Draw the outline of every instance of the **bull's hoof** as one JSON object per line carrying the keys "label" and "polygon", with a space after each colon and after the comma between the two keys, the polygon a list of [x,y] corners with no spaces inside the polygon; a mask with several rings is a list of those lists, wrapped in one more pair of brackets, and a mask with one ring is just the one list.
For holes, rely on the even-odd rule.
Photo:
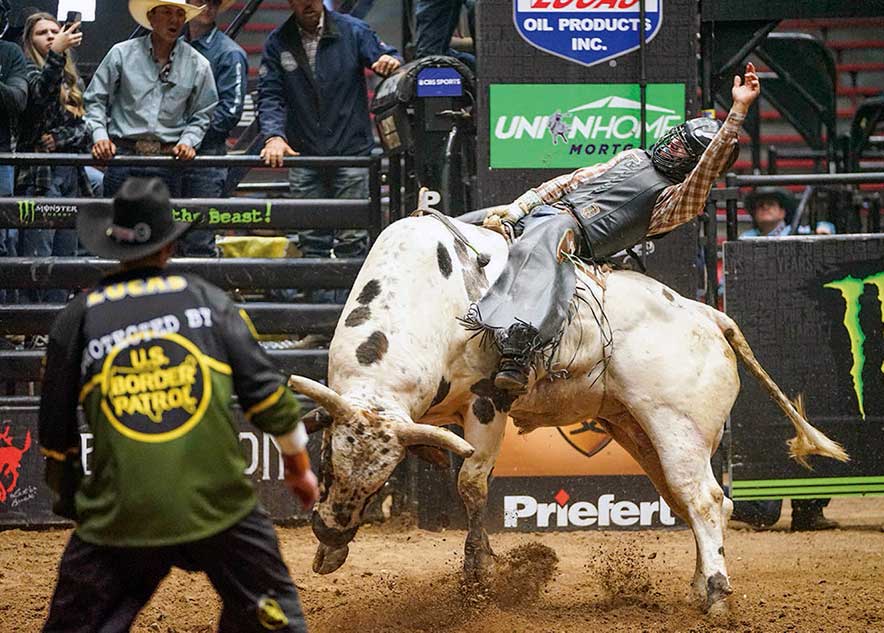
{"label": "bull's hoof", "polygon": [[323,544],[319,544],[314,558],[312,567],[314,572],[318,574],[328,574],[333,572],[340,568],[346,560],[349,552],[349,548],[347,544],[340,548],[332,548]]}
{"label": "bull's hoof", "polygon": [[706,580],[706,598],[704,608],[704,612],[708,613],[719,603],[729,596],[733,591],[728,579],[721,572],[717,572]]}
{"label": "bull's hoof", "polygon": [[474,550],[465,554],[464,565],[464,580],[466,584],[472,585],[486,586],[493,577],[496,564],[494,555],[490,548]]}

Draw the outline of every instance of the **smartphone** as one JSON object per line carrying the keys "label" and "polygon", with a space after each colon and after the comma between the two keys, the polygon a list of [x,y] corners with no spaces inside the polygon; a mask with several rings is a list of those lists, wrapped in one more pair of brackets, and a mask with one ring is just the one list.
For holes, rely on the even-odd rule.
{"label": "smartphone", "polygon": [[68,25],[78,22],[82,20],[82,13],[78,11],[69,11],[66,16],[65,20],[65,24]]}

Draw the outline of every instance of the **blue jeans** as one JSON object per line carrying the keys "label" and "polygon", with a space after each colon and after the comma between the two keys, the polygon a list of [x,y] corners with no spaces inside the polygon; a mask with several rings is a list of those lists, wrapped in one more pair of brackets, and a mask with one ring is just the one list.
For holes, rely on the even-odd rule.
{"label": "blue jeans", "polygon": [[415,8],[415,22],[416,28],[415,57],[419,58],[431,55],[448,55],[456,58],[471,68],[475,70],[475,57],[468,53],[456,51],[450,47],[451,39],[459,21],[463,0],[417,0]]}
{"label": "blue jeans", "polygon": [[[16,254],[17,229],[0,229],[0,257],[14,257]],[[14,188],[14,168],[11,166],[0,165],[0,197],[12,197]],[[10,290],[8,297],[6,289],[0,289],[0,303],[5,303],[8,301],[14,301],[16,294],[14,290]]]}
{"label": "blue jeans", "polygon": [[[103,185],[104,191],[104,197],[112,198],[129,177],[147,178],[158,177],[167,185],[171,197],[181,197],[182,183],[182,175],[185,170],[178,169],[151,167],[137,167],[109,166],[105,173]],[[123,155],[122,151],[117,153]]]}
{"label": "blue jeans", "polygon": [[[23,229],[19,231],[18,256],[25,257],[74,256],[77,252],[77,234],[75,229]],[[43,193],[47,197],[56,198],[75,197],[80,193],[78,168],[69,166],[52,167],[52,177],[48,189]],[[20,300],[32,303],[66,303],[69,293],[66,289],[32,289],[19,290]],[[25,196],[35,196],[37,192],[32,190],[23,192]]]}
{"label": "blue jeans", "polygon": [[103,197],[103,190],[104,172],[94,167],[86,166],[84,169],[88,180],[92,190],[92,196],[96,198]]}
{"label": "blue jeans", "polygon": [[[294,198],[364,199],[368,197],[368,173],[366,168],[342,167],[325,169],[315,168],[293,168],[289,170],[290,195]],[[344,258],[361,257],[368,253],[368,236],[365,230],[344,229],[335,231],[323,230],[306,230],[299,232],[299,247],[305,257],[326,258],[333,256]],[[349,291],[342,289],[335,290],[314,290],[308,294],[308,300],[317,303],[345,303]]]}
{"label": "blue jeans", "polygon": [[[768,527],[775,524],[780,518],[783,500],[779,499],[772,500],[744,501],[735,501],[732,519],[747,523],[755,527]],[[792,499],[793,520],[796,513],[810,513],[819,512],[828,505],[830,499]]]}
{"label": "blue jeans", "polygon": [[[227,168],[191,168],[185,170],[182,179],[182,187],[181,198],[223,198],[228,172]],[[179,251],[182,256],[189,257],[218,257],[218,252],[215,245],[214,231],[209,230],[188,230],[179,242]]]}

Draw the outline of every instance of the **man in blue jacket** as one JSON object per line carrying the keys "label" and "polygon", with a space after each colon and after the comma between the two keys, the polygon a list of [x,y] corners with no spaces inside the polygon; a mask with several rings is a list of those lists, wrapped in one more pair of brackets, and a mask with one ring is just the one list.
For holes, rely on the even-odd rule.
{"label": "man in blue jacket", "polygon": [[[362,156],[371,154],[374,143],[369,115],[366,83],[364,69],[369,68],[381,76],[387,76],[401,65],[397,51],[380,40],[367,24],[353,17],[324,9],[322,0],[288,0],[294,15],[270,34],[264,48],[258,83],[258,109],[261,132],[266,140],[261,155],[267,165],[281,168],[283,157],[299,154],[325,156]],[[368,181],[366,168],[295,168],[290,171],[291,196],[301,198],[367,198]],[[309,257],[328,257],[333,249],[340,258],[363,255],[368,249],[363,231],[305,231],[301,233],[301,250]]]}
{"label": "man in blue jacket", "polygon": [[[229,37],[217,28],[217,17],[231,6],[234,0],[186,0],[189,5],[205,8],[188,23],[183,38],[210,62],[219,100],[208,129],[197,154],[222,156],[227,154],[226,141],[242,117],[247,89],[248,63],[245,51]],[[189,168],[182,179],[182,196],[197,198],[223,198],[228,172],[227,168]],[[187,233],[179,244],[183,255],[190,256],[215,256],[214,235],[211,231],[194,230]]]}

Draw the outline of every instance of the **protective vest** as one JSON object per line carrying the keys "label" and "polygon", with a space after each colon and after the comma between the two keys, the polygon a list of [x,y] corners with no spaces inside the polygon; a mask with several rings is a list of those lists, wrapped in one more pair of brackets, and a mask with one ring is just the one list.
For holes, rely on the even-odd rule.
{"label": "protective vest", "polygon": [[653,167],[650,157],[643,152],[634,152],[609,170],[565,195],[562,199],[572,210],[580,225],[589,250],[586,255],[591,258],[607,257],[632,246],[645,238],[649,227],[653,210],[660,192],[674,183],[661,174]]}

